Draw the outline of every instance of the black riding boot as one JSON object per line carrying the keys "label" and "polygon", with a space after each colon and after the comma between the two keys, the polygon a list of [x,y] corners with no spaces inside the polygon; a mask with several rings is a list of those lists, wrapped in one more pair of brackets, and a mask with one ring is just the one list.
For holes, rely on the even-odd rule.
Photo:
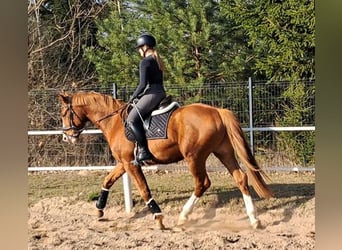
{"label": "black riding boot", "polygon": [[147,145],[147,139],[146,141],[145,131],[141,122],[136,122],[134,123],[129,123],[129,126],[134,135],[138,147],[138,151],[136,155],[136,160],[138,163],[142,161],[149,160],[153,159],[153,155],[150,152]]}

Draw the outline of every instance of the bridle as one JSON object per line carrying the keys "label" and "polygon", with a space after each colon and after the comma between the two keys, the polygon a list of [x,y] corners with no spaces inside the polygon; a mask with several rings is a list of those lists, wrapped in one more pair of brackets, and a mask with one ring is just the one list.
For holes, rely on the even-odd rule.
{"label": "bridle", "polygon": [[[81,120],[81,119],[77,113],[73,110],[71,100],[71,96],[68,100],[67,106],[64,107],[68,110],[65,111],[69,111],[69,121],[70,127],[64,127],[62,128],[63,132],[64,135],[77,138],[83,132],[84,128],[85,127],[81,128],[77,127],[74,123],[74,119],[73,121],[74,116]],[[70,130],[74,131],[73,132],[73,134],[71,135],[64,133]]]}
{"label": "bridle", "polygon": [[[73,120],[74,116],[81,120],[80,116],[74,111],[71,100],[71,97],[69,97],[68,100],[68,102],[66,106],[63,106],[67,109],[66,112],[69,111],[69,121],[70,127],[64,127],[62,128],[63,132],[63,134],[69,137],[71,137],[78,138],[81,133],[83,132],[84,128],[80,128],[75,125]],[[102,117],[96,121],[94,122],[97,123],[97,124],[103,120],[108,118],[120,112],[121,119],[122,117],[122,111],[128,107],[131,104],[127,103],[123,105],[116,110]],[[67,130],[68,131],[72,129],[73,133],[72,135],[66,134]]]}

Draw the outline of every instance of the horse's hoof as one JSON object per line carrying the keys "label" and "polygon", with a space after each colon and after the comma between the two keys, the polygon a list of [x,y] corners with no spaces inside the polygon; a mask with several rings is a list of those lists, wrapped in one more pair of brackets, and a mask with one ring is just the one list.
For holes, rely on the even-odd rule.
{"label": "horse's hoof", "polygon": [[180,225],[176,225],[173,229],[174,232],[181,232],[185,231],[185,228]]}
{"label": "horse's hoof", "polygon": [[185,216],[181,214],[179,217],[177,225],[181,226],[185,224],[188,220],[188,216]]}
{"label": "horse's hoof", "polygon": [[259,220],[257,220],[251,224],[252,228],[255,229],[260,229],[261,228],[261,224]]}
{"label": "horse's hoof", "polygon": [[104,214],[103,210],[97,210],[97,214],[98,218],[104,217],[103,216]]}
{"label": "horse's hoof", "polygon": [[163,230],[165,229],[165,227],[162,221],[163,220],[163,216],[161,215],[159,215],[155,217],[156,223],[158,229]]}
{"label": "horse's hoof", "polygon": [[157,222],[157,228],[161,230],[165,230],[166,228],[162,222],[160,221],[161,222]]}
{"label": "horse's hoof", "polygon": [[182,226],[188,221],[184,219],[183,219],[179,219],[177,223],[177,226]]}

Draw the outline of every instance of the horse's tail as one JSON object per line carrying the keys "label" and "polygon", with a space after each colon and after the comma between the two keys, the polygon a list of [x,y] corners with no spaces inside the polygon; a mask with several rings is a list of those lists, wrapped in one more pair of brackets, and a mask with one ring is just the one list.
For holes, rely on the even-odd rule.
{"label": "horse's tail", "polygon": [[266,174],[259,166],[256,161],[245,138],[239,122],[237,118],[232,111],[225,109],[218,109],[222,120],[226,127],[227,133],[228,135],[234,150],[239,158],[246,167],[250,177],[251,177],[253,187],[259,196],[263,198],[269,198],[274,196],[272,192],[264,181],[263,177],[270,179]]}

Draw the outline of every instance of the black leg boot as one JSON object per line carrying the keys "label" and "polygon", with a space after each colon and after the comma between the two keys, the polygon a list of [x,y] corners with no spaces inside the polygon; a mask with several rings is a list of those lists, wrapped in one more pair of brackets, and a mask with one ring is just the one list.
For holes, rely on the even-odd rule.
{"label": "black leg boot", "polygon": [[145,131],[141,122],[137,122],[133,123],[129,123],[129,127],[130,127],[133,133],[138,146],[138,151],[136,155],[136,160],[138,163],[142,161],[149,160],[153,159],[153,155],[150,152],[147,145],[147,139],[146,141]]}

